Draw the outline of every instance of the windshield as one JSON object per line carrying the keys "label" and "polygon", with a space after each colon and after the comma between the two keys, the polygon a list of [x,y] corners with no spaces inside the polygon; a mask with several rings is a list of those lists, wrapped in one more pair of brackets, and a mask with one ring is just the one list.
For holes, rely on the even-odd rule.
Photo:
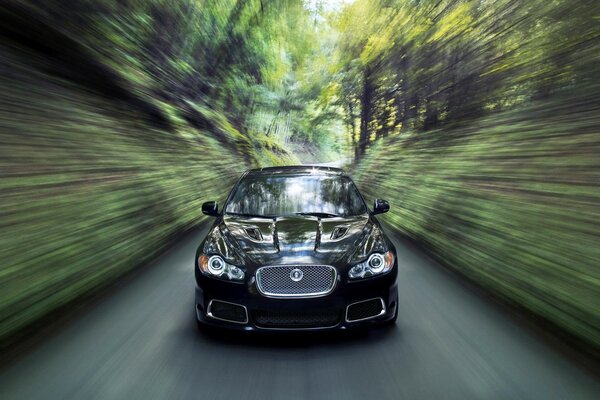
{"label": "windshield", "polygon": [[348,216],[363,214],[367,211],[364,203],[351,179],[345,176],[333,175],[286,175],[269,176],[247,176],[240,183],[228,202],[225,210],[226,214],[240,214],[271,217],[304,214],[312,214],[319,217]]}

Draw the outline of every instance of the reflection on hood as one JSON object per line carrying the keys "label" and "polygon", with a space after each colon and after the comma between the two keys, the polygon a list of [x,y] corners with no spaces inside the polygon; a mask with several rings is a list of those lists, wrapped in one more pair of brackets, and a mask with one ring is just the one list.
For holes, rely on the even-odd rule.
{"label": "reflection on hood", "polygon": [[220,254],[230,262],[239,265],[250,263],[257,265],[271,265],[297,263],[313,263],[332,264],[345,260],[359,261],[365,258],[373,251],[386,251],[387,247],[380,229],[369,221],[369,217],[365,215],[350,217],[321,218],[306,216],[300,216],[269,218],[251,218],[235,216],[225,216],[222,223],[210,231],[204,246],[204,254]]}
{"label": "reflection on hood", "polygon": [[229,237],[227,228],[225,224],[221,224],[213,228],[209,233],[206,239],[203,249],[203,253],[211,255],[214,254],[219,254],[227,261],[236,265],[240,265],[243,264],[243,259],[238,246],[227,237]]}
{"label": "reflection on hood", "polygon": [[380,228],[376,225],[372,225],[371,233],[364,235],[363,239],[357,247],[350,260],[351,263],[359,262],[367,258],[371,253],[376,252],[383,253],[387,251],[388,247],[385,240],[382,232]]}

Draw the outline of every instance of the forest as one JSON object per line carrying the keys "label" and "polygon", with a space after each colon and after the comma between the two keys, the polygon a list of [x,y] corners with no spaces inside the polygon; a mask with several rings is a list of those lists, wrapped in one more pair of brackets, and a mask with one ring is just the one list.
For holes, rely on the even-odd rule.
{"label": "forest", "polygon": [[387,195],[393,207],[384,224],[417,242],[443,264],[597,354],[600,350],[600,185],[600,1],[589,0],[95,0],[60,1],[8,0],[0,4],[0,69],[0,257],[0,348],[6,348],[74,302],[89,297],[165,250],[185,232],[201,224],[200,205],[204,200],[223,199],[234,180],[247,168],[274,165],[333,162],[346,168],[369,198]]}

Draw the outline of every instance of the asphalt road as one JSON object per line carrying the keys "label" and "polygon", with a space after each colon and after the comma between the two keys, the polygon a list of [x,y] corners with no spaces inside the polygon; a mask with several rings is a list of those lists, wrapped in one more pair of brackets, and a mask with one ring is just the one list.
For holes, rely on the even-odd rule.
{"label": "asphalt road", "polygon": [[69,323],[24,357],[0,373],[0,400],[69,399],[338,399],[600,399],[600,381],[570,361],[530,330],[521,326],[503,308],[484,298],[453,275],[435,265],[417,250],[397,242],[399,261],[399,319],[396,328],[374,330],[361,334],[320,334],[249,336],[242,334],[205,335],[197,331],[193,313],[193,258],[196,245],[206,229],[192,234],[130,282],[117,289],[91,307],[86,314]]}

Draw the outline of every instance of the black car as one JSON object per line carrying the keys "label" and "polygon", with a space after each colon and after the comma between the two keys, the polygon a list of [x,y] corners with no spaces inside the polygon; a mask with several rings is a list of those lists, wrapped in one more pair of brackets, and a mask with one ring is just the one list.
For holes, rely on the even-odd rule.
{"label": "black car", "polygon": [[375,324],[394,324],[397,317],[397,261],[395,248],[383,231],[374,215],[389,211],[388,202],[376,199],[373,210],[369,210],[363,198],[348,175],[338,168],[296,166],[255,169],[247,171],[234,186],[221,210],[215,202],[205,202],[202,207],[203,214],[215,216],[216,220],[197,251],[195,269],[196,289],[195,302],[197,318],[200,328],[208,325],[245,330],[307,329],[311,330],[344,329]]}

